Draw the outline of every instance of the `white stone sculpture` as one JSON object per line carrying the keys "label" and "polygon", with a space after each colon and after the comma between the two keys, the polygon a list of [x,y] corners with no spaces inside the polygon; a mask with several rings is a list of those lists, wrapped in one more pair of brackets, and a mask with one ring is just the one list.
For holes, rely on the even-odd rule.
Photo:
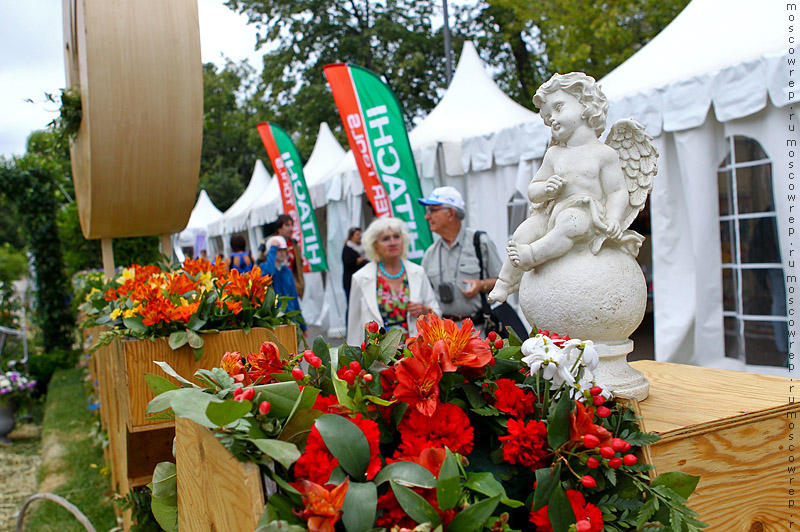
{"label": "white stone sculpture", "polygon": [[545,124],[551,128],[552,139],[541,166],[528,186],[528,198],[533,203],[529,217],[519,225],[507,247],[508,254],[489,299],[493,301],[505,301],[509,294],[519,290],[521,308],[528,321],[536,326],[575,338],[594,340],[602,361],[595,374],[598,381],[619,393],[642,400],[647,396],[649,384],[644,376],[627,364],[626,355],[634,348],[629,337],[642,321],[646,306],[646,282],[636,259],[643,237],[628,228],[643,207],[657,171],[658,153],[642,125],[631,119],[620,120],[613,125],[604,145],[599,139],[605,128],[608,102],[594,79],[582,73],[573,72],[565,75],[556,74],[538,89],[533,99]]}

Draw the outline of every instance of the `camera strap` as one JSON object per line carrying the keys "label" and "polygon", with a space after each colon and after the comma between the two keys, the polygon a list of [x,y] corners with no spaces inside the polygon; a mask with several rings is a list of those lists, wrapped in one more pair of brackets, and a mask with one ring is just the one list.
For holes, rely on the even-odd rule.
{"label": "camera strap", "polygon": [[[440,283],[441,284],[445,283],[444,282],[442,263],[442,249],[446,244],[442,239],[439,249],[438,257],[439,261]],[[461,243],[459,243],[459,251],[452,280],[454,285],[455,284],[461,257],[463,251],[463,247]]]}
{"label": "camera strap", "polygon": [[[485,277],[482,253],[480,245],[480,236],[486,232],[480,231],[475,231],[473,239],[473,244],[475,248],[475,252],[479,263],[480,273],[480,280],[484,280]],[[480,290],[479,294],[481,299],[481,309],[485,319],[488,320],[491,313],[491,308],[488,302],[486,294]]]}

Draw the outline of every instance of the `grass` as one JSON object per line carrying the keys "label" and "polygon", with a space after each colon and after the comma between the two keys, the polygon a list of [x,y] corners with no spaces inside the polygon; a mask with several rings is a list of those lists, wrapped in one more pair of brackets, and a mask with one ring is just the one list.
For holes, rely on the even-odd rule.
{"label": "grass", "polygon": [[[97,417],[87,408],[88,396],[84,377],[85,369],[57,370],[49,385],[42,426],[42,464],[38,476],[40,492],[51,492],[66,498],[83,512],[98,531],[107,531],[117,526],[111,494],[110,479],[104,465],[101,446],[95,435]],[[83,526],[65,509],[51,501],[37,501],[27,510],[23,530],[30,531],[86,532]]]}

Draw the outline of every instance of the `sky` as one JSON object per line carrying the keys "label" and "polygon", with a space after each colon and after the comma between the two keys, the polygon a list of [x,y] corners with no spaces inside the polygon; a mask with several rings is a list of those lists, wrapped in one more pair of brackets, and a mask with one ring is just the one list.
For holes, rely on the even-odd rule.
{"label": "sky", "polygon": [[[46,101],[45,93],[57,94],[66,85],[63,52],[62,0],[1,0],[0,5],[0,156],[22,155],[25,150],[26,139],[32,131],[44,128],[57,114],[58,105]],[[235,13],[224,6],[222,0],[198,0],[202,61],[223,64],[225,56],[237,61],[248,58],[253,66],[260,67],[260,55],[255,51],[256,35],[255,27],[246,25],[246,17]]]}

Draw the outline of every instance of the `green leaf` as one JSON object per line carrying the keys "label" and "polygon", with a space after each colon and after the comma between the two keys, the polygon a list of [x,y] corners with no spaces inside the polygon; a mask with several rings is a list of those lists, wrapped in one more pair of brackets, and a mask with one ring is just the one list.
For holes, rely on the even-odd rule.
{"label": "green leaf", "polygon": [[123,323],[125,327],[133,331],[143,333],[147,333],[148,327],[143,324],[143,319],[140,315],[135,317],[129,317],[123,318]]}
{"label": "green leaf", "polygon": [[658,486],[666,486],[686,500],[694,491],[700,480],[700,477],[677,471],[660,474],[650,485],[651,489]]}
{"label": "green leaf", "polygon": [[576,523],[576,518],[563,487],[558,483],[553,491],[548,504],[548,517],[552,526],[553,532],[568,532],[570,525]]}
{"label": "green leaf", "polygon": [[305,386],[301,391],[287,419],[290,420],[293,418],[297,411],[313,407],[316,399],[320,392],[320,390],[311,386]]}
{"label": "green leaf", "polygon": [[209,420],[206,414],[209,404],[213,402],[220,403],[223,401],[214,396],[195,389],[183,389],[167,393],[175,393],[171,398],[170,404],[176,416],[190,419],[199,424],[208,428],[218,428],[218,425]]}
{"label": "green leaf", "polygon": [[[289,421],[284,426],[278,437],[279,440],[291,442],[302,448],[317,418],[324,414],[323,412],[310,408],[299,409]],[[270,417],[273,411],[270,411]]]}
{"label": "green leaf", "polygon": [[213,402],[209,403],[206,410],[206,416],[210,421],[220,427],[225,426],[243,417],[251,411],[252,405],[251,401],[243,401],[225,400],[219,403]]}
{"label": "green leaf", "polygon": [[178,516],[177,497],[173,505],[169,500],[153,497],[151,499],[151,512],[161,528],[167,532],[178,532]]}
{"label": "green leaf", "polygon": [[159,395],[170,390],[180,389],[179,387],[170,381],[158,375],[147,373],[145,373],[144,378],[149,388],[155,396]]}
{"label": "green leaf", "polygon": [[193,314],[187,324],[187,328],[192,331],[197,331],[201,329],[205,325],[207,321],[201,318],[200,318],[199,314]]}
{"label": "green leaf", "polygon": [[448,532],[472,532],[479,529],[483,524],[494,512],[500,500],[500,495],[496,496],[477,502],[462,510],[457,514],[448,527]]}
{"label": "green leaf", "polygon": [[177,476],[176,465],[171,462],[160,462],[155,468],[153,474],[153,478],[151,486],[152,495],[154,498],[169,499],[167,498],[177,497]]}
{"label": "green leaf", "polygon": [[271,439],[256,439],[251,441],[256,447],[268,456],[288,469],[300,456],[300,452],[297,447],[292,443]]}
{"label": "green leaf", "polygon": [[280,419],[284,419],[289,416],[293,409],[300,393],[299,387],[294,380],[289,382],[272,383],[264,385],[258,385],[254,387],[261,400],[268,400],[271,404],[270,417],[274,417]]}
{"label": "green leaf", "polygon": [[449,449],[446,449],[446,456],[443,462],[439,473],[437,485],[437,499],[441,510],[448,510],[456,506],[461,494],[460,479],[460,472],[458,464],[454,455]]}
{"label": "green leaf", "polygon": [[402,332],[396,329],[394,329],[387,332],[386,336],[381,340],[379,357],[384,363],[388,363],[393,357],[402,339]]}
{"label": "green leaf", "polygon": [[394,400],[386,400],[376,396],[372,395],[364,395],[363,398],[365,400],[381,406],[391,406],[397,402]]}
{"label": "green leaf", "polygon": [[497,495],[501,496],[500,502],[512,508],[517,508],[525,505],[520,501],[509,499],[503,486],[494,474],[489,472],[469,472],[464,486],[472,491],[491,497]]}
{"label": "green leaf", "polygon": [[188,344],[194,349],[198,349],[204,346],[204,339],[196,332],[192,330],[187,330]]}
{"label": "green leaf", "polygon": [[354,480],[360,481],[364,478],[370,459],[370,450],[368,440],[360,428],[348,419],[337,415],[325,414],[316,420],[315,425],[332,455],[338,459],[341,466]]}
{"label": "green leaf", "polygon": [[405,461],[399,461],[390,464],[383,468],[372,481],[378,486],[388,481],[393,480],[398,484],[404,486],[410,486],[426,488],[432,488],[436,487],[437,483],[436,477],[428,470],[417,463]]}
{"label": "green leaf", "polygon": [[165,362],[161,361],[154,361],[154,363],[160,367],[163,371],[177,380],[183,384],[194,388],[199,389],[200,387],[178,374],[171,366]]}
{"label": "green leaf", "polygon": [[570,432],[569,414],[571,413],[574,407],[574,400],[570,397],[568,393],[562,393],[548,421],[548,443],[553,450],[557,449],[569,440]]}
{"label": "green leaf", "polygon": [[169,345],[172,350],[176,350],[188,343],[189,339],[187,331],[177,331],[170,334],[168,341]]}
{"label": "green leaf", "polygon": [[377,511],[377,490],[376,485],[371,482],[366,483],[350,482],[348,488],[342,508],[342,520],[348,532],[366,532],[372,529],[375,519]]}
{"label": "green leaf", "polygon": [[419,524],[428,523],[435,527],[439,525],[441,521],[439,516],[435,509],[421,496],[410,489],[400,485],[394,481],[390,481],[391,487],[399,504],[407,514]]}
{"label": "green leaf", "polygon": [[534,499],[532,511],[537,511],[547,505],[553,491],[557,485],[560,485],[560,472],[561,466],[559,462],[552,468],[541,468],[536,471],[535,475],[536,477],[537,487],[534,493]]}
{"label": "green leaf", "polygon": [[146,414],[152,414],[165,411],[171,407],[171,401],[174,395],[181,393],[184,389],[177,389],[171,390],[162,393],[153,398],[148,404],[145,411]]}
{"label": "green leaf", "polygon": [[290,524],[286,521],[281,520],[279,521],[272,521],[266,524],[259,526],[254,532],[307,532],[307,528],[303,526]]}
{"label": "green leaf", "polygon": [[196,362],[201,360],[203,358],[204,352],[204,347],[202,344],[200,347],[194,348],[193,349],[194,358]]}

